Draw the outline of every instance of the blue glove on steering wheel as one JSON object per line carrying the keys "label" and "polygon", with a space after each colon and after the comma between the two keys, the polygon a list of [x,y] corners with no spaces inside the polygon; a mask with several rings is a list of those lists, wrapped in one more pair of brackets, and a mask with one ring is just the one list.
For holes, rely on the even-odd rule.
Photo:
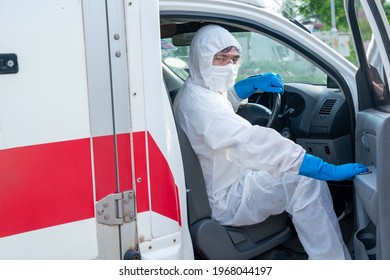
{"label": "blue glove on steering wheel", "polygon": [[279,93],[283,94],[284,86],[284,82],[282,78],[279,74],[274,73],[270,72],[265,74],[253,76],[238,82],[234,85],[234,89],[236,93],[240,98],[245,99],[249,97],[257,90],[261,90],[267,92]]}

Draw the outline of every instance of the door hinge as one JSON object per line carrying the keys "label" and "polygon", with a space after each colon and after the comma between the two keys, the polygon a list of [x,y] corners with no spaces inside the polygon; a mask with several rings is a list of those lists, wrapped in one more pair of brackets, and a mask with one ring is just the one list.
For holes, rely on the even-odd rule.
{"label": "door hinge", "polygon": [[135,199],[134,190],[119,193],[111,194],[105,197],[96,203],[97,222],[106,225],[121,225],[135,220]]}

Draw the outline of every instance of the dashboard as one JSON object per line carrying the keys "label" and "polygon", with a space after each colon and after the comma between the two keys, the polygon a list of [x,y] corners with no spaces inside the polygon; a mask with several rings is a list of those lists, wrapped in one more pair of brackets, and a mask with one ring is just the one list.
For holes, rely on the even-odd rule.
{"label": "dashboard", "polygon": [[[334,164],[340,164],[348,162],[353,159],[352,146],[351,125],[350,113],[344,95],[339,89],[331,88],[321,85],[297,84],[289,83],[285,85],[285,90],[281,100],[281,105],[278,122],[274,128],[280,132],[285,137],[290,139],[303,147],[309,153],[322,158],[327,161]],[[272,101],[271,93],[256,93],[249,98],[249,103],[257,103],[269,108]]]}

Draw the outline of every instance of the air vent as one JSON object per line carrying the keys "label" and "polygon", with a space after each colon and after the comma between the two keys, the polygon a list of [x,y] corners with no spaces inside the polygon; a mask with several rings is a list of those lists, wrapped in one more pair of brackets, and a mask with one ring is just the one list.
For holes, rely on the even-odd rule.
{"label": "air vent", "polygon": [[319,111],[319,114],[322,115],[329,115],[333,107],[337,101],[337,99],[326,99],[322,105]]}

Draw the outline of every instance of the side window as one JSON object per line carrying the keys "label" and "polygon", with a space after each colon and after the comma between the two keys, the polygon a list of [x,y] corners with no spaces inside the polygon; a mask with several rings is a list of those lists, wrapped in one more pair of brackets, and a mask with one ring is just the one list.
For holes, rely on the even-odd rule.
{"label": "side window", "polygon": [[[291,82],[311,84],[326,85],[327,77],[325,73],[312,63],[293,50],[278,42],[266,36],[253,32],[237,32],[233,34],[240,43],[242,47],[242,53],[243,61],[239,71],[238,80],[261,73],[274,72],[281,74],[285,82]],[[161,41],[162,53],[162,62],[178,75],[181,79],[185,80],[188,75],[187,65],[189,52],[188,40],[186,45],[181,45],[181,40],[164,39]]]}
{"label": "side window", "polygon": [[[364,58],[367,62],[369,79],[372,84],[372,88],[374,95],[375,105],[378,106],[390,104],[390,100],[388,88],[386,82],[384,70],[382,60],[378,50],[375,37],[371,28],[365,12],[361,4],[360,0],[356,0],[354,4],[354,8],[356,19],[357,24],[359,29],[361,39],[365,54]],[[360,65],[366,62],[360,61]]]}
{"label": "side window", "polygon": [[327,75],[312,63],[293,50],[278,42],[266,36],[252,32],[243,32],[239,33],[233,33],[240,43],[242,47],[243,63],[240,69],[238,80],[256,74],[268,72],[275,72],[281,74],[285,82],[291,82],[326,85]]}

